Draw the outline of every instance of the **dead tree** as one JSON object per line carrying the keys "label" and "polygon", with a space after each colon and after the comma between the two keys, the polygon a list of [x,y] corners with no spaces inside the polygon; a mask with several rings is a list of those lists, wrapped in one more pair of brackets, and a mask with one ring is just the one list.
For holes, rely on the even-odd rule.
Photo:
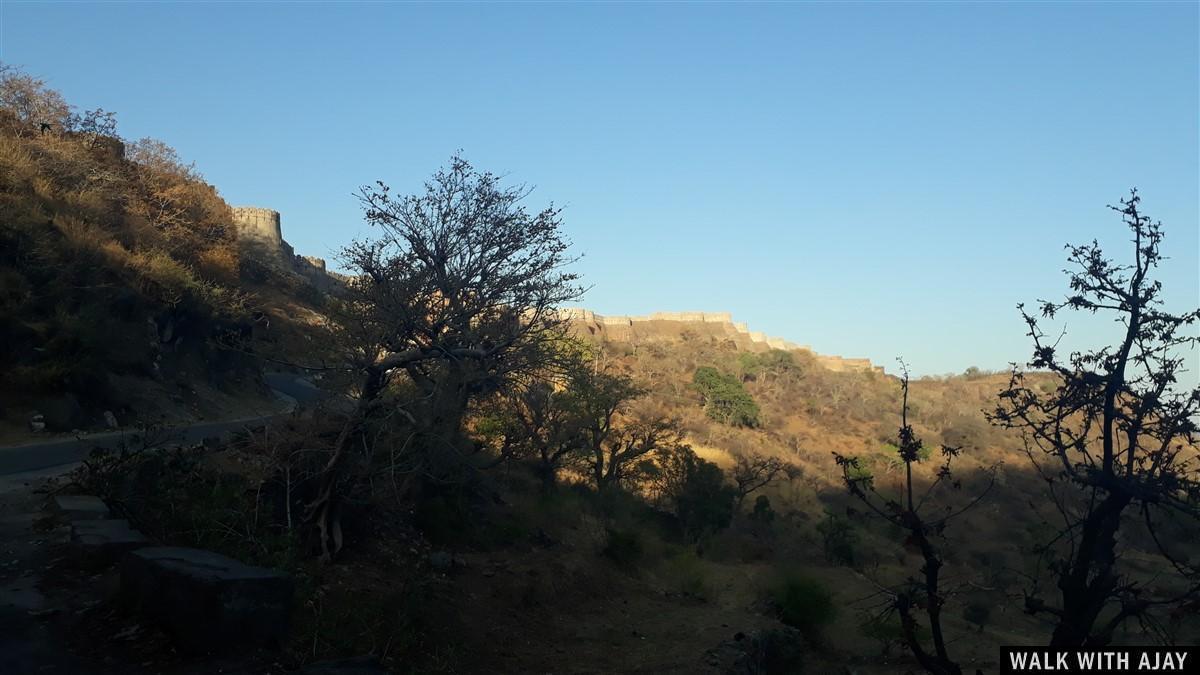
{"label": "dead tree", "polygon": [[[1042,373],[1024,373],[1014,365],[1009,382],[990,417],[994,424],[1023,432],[1030,460],[1048,487],[1047,498],[1062,519],[1061,529],[1045,551],[1046,567],[1057,586],[1057,601],[1047,599],[1036,583],[1027,593],[1025,606],[1028,613],[1051,615],[1056,624],[1049,642],[1051,646],[1104,646],[1112,640],[1114,631],[1130,618],[1152,627],[1154,610],[1166,612],[1200,602],[1200,568],[1179,553],[1179,547],[1190,544],[1200,522],[1200,486],[1196,456],[1196,421],[1200,412],[1200,386],[1189,391],[1179,383],[1184,351],[1197,345],[1194,325],[1200,317],[1200,309],[1177,315],[1163,310],[1160,283],[1151,276],[1161,260],[1162,225],[1141,214],[1136,190],[1111,209],[1119,212],[1132,237],[1133,262],[1121,265],[1105,258],[1098,242],[1068,248],[1070,294],[1061,302],[1040,301],[1039,312],[1031,313],[1018,305],[1034,347],[1028,367]],[[1064,354],[1041,325],[1067,310],[1110,315],[1124,327],[1116,344]],[[1133,578],[1121,565],[1122,531],[1143,527],[1166,568],[1177,575],[1172,592],[1153,589]],[[1177,528],[1174,537],[1163,536],[1163,527]]]}
{"label": "dead tree", "polygon": [[[887,610],[896,612],[900,616],[903,642],[923,668],[935,675],[961,675],[961,667],[950,657],[942,622],[942,612],[946,599],[941,576],[944,560],[939,543],[948,524],[980,502],[994,485],[994,476],[959,508],[943,506],[939,517],[927,517],[922,511],[931,497],[944,485],[960,490],[962,483],[952,475],[951,464],[960,454],[961,448],[942,445],[942,462],[930,484],[922,491],[914,482],[912,466],[920,461],[924,444],[916,435],[908,419],[909,374],[902,361],[902,412],[897,444],[899,456],[905,467],[904,486],[900,495],[885,496],[878,491],[869,472],[862,470],[858,458],[833,453],[843,473],[843,479],[850,493],[864,504],[875,516],[900,528],[906,533],[905,547],[914,549],[923,557],[919,577],[910,577],[905,585],[886,590],[890,602]],[[932,649],[920,638],[917,613],[924,612],[929,624]]]}

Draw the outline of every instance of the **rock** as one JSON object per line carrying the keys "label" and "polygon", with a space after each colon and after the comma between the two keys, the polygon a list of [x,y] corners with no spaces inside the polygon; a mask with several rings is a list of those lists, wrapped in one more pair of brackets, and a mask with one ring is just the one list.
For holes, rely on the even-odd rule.
{"label": "rock", "polygon": [[375,656],[364,656],[344,659],[315,662],[305,667],[300,671],[301,675],[382,675],[388,672]]}
{"label": "rock", "polygon": [[111,411],[106,410],[103,414],[105,425],[108,429],[118,429],[119,425],[115,416]]}
{"label": "rock", "polygon": [[110,515],[109,507],[98,497],[87,495],[59,495],[54,498],[53,503],[55,509],[65,520],[70,521],[108,519]]}
{"label": "rock", "polygon": [[138,549],[126,555],[121,567],[121,596],[128,605],[164,627],[172,636],[179,647],[191,653],[200,654],[256,645],[278,646],[286,636],[294,584],[287,574],[251,566],[210,551],[173,547],[151,547]]}
{"label": "rock", "polygon": [[50,398],[43,399],[38,406],[38,410],[41,414],[46,427],[53,431],[66,431],[85,425],[84,413],[77,398],[72,394],[64,394]]}
{"label": "rock", "polygon": [[741,632],[706,653],[705,662],[723,674],[732,675],[782,674],[802,672],[804,649],[803,637],[798,630],[788,627],[779,627],[746,634]]}
{"label": "rock", "polygon": [[94,569],[104,567],[116,562],[126,553],[132,550],[149,545],[149,541],[139,532],[131,528],[127,520],[81,520],[71,523],[71,548],[78,562],[83,566]]}

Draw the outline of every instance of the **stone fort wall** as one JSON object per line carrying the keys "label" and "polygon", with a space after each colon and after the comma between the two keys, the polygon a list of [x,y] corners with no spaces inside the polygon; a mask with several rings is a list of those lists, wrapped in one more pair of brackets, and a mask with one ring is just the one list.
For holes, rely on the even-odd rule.
{"label": "stone fort wall", "polygon": [[233,218],[233,222],[242,250],[277,268],[284,269],[304,275],[319,286],[323,287],[342,275],[334,275],[327,272],[325,259],[311,256],[297,256],[293,248],[282,236],[281,217],[280,212],[267,208],[248,206],[231,207]]}
{"label": "stone fort wall", "polygon": [[597,339],[624,342],[648,342],[678,340],[685,330],[700,335],[732,340],[739,348],[754,351],[777,349],[786,351],[801,350],[812,353],[818,363],[833,371],[883,371],[882,367],[873,365],[868,359],[851,359],[835,356],[815,354],[809,345],[802,345],[780,338],[749,330],[747,324],[732,322],[732,314],[724,312],[659,312],[643,316],[613,315],[600,315],[590,310],[579,308],[566,308],[560,311],[580,330]]}
{"label": "stone fort wall", "polygon": [[[602,315],[583,308],[566,308],[561,311],[581,330],[599,339],[626,342],[647,342],[677,340],[687,330],[698,334],[732,340],[740,348],[752,351],[765,351],[771,349],[812,351],[810,347],[759,332],[750,331],[745,323],[735,323],[728,312],[657,312],[646,316]],[[234,223],[243,250],[277,267],[304,275],[319,286],[324,287],[338,280],[345,282],[350,278],[327,270],[325,259],[311,256],[298,256],[282,236],[281,217],[278,211],[260,207],[242,206],[232,208]],[[812,353],[816,360],[827,368],[837,371],[884,371],[866,359],[851,359]]]}

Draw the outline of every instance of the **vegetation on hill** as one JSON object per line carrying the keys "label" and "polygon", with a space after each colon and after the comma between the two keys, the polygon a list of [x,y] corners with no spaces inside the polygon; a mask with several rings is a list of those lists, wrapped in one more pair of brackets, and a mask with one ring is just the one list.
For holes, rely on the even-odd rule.
{"label": "vegetation on hill", "polygon": [[[1164,640],[1186,641],[1200,630],[1193,615],[1165,613],[1194,601],[1195,521],[1193,414],[1200,396],[1171,394],[1178,362],[1163,354],[1188,343],[1175,332],[1198,317],[1168,315],[1152,303],[1159,287],[1144,276],[1157,260],[1157,229],[1126,212],[1143,241],[1131,281],[1089,247],[1073,251],[1083,266],[1067,306],[1125,313],[1131,333],[1122,347],[1061,360],[1039,343],[1032,372],[984,373],[911,381],[875,371],[833,372],[804,350],[749,353],[727,338],[689,334],[642,344],[588,343],[553,310],[581,293],[558,209],[527,210],[527,192],[454,156],[418,193],[398,198],[381,182],[359,194],[374,235],[343,252],[354,275],[341,293],[300,300],[295,279],[240,255],[224,201],[159,142],[119,145],[109,112],[77,114],[39,81],[9,69],[0,80],[0,274],[5,279],[0,322],[17,386],[32,392],[72,392],[92,407],[119,405],[114,376],[156,381],[195,369],[223,382],[231,368],[253,379],[266,353],[315,367],[351,404],[314,408],[216,447],[98,453],[73,477],[160,542],[206,547],[292,572],[299,581],[293,635],[281,658],[290,669],[321,658],[371,653],[397,671],[824,672],[845,664],[951,673],[994,665],[997,643],[1142,641],[1149,630],[1125,621],[1137,615]],[[270,345],[252,321],[255,312],[303,304],[322,313],[303,333],[304,350]],[[1030,466],[1031,440],[1063,465],[1064,474]],[[1126,515],[1130,507],[1176,511],[1142,527]],[[1062,590],[1060,608],[1033,591],[1048,577]],[[1136,563],[1116,568],[1117,541]],[[1159,528],[1172,528],[1171,548],[1163,546]],[[1134,378],[1129,355],[1150,374]]]}
{"label": "vegetation on hill", "polygon": [[[101,110],[78,113],[42,81],[9,67],[0,66],[0,340],[0,364],[8,375],[0,389],[0,401],[12,425],[21,427],[33,409],[42,411],[51,429],[69,430],[99,423],[101,411],[112,410],[124,422],[153,420],[153,400],[188,395],[197,385],[232,391],[255,390],[260,363],[237,350],[216,348],[245,342],[274,294],[294,295],[295,280],[282,279],[240,255],[229,206],[192,166],[184,163],[170,146],[150,138],[127,143],[117,136],[115,115]],[[134,392],[155,388],[154,382],[171,384],[168,395],[134,398]],[[186,391],[173,391],[177,377]]]}

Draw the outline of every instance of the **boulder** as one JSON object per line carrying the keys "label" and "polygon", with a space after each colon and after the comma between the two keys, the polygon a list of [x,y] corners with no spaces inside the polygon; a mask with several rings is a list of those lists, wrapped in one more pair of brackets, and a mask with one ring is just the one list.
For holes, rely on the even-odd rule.
{"label": "boulder", "polygon": [[53,501],[54,509],[64,520],[71,521],[108,519],[110,515],[109,507],[98,497],[89,495],[57,495]]}
{"label": "boulder", "polygon": [[85,567],[96,569],[107,566],[118,561],[126,552],[149,545],[149,541],[139,532],[131,528],[127,520],[79,520],[71,523],[71,547],[79,563]]}
{"label": "boulder", "polygon": [[286,574],[251,566],[210,551],[175,547],[151,547],[135,550],[125,556],[121,568],[121,596],[130,607],[163,626],[181,649],[196,654],[231,651],[239,647],[258,646],[278,646],[286,636],[293,592],[293,582]]}

